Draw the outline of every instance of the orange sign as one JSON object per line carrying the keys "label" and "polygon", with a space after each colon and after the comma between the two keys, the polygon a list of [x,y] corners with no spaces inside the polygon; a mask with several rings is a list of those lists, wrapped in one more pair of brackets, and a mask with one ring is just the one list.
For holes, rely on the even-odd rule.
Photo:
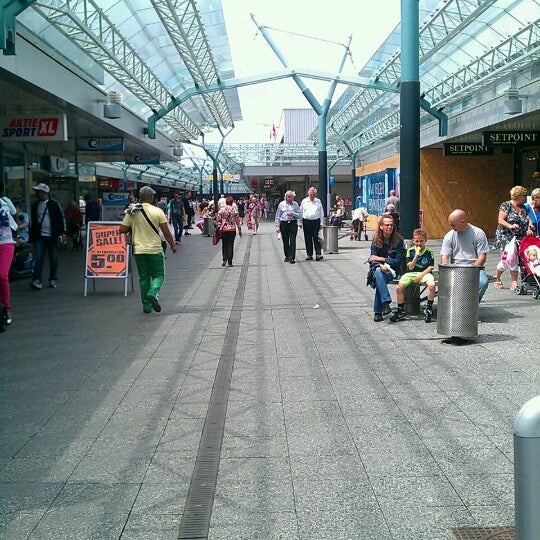
{"label": "orange sign", "polygon": [[99,277],[108,278],[127,278],[128,274],[128,266],[129,252],[125,234],[121,234],[119,231],[120,222],[96,222],[88,222],[87,241],[86,266],[86,278],[93,278]]}

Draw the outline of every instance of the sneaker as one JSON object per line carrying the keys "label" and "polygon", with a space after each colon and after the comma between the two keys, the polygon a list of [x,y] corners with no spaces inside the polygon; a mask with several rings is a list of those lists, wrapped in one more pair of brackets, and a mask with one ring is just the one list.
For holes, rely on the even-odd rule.
{"label": "sneaker", "polygon": [[427,323],[431,322],[432,316],[432,310],[428,308],[425,308],[424,313],[424,319],[426,323]]}
{"label": "sneaker", "polygon": [[161,307],[159,303],[157,298],[153,296],[149,295],[147,295],[146,298],[152,305],[153,310],[156,312],[161,312]]}
{"label": "sneaker", "polygon": [[313,257],[311,256],[307,256],[305,260],[308,261],[312,261],[313,259]]}
{"label": "sneaker", "polygon": [[295,264],[295,259],[290,259],[289,262],[291,264]]}
{"label": "sneaker", "polygon": [[321,261],[323,260],[323,256],[321,255],[317,255],[316,257],[316,261]]}
{"label": "sneaker", "polygon": [[38,280],[34,280],[30,283],[30,287],[35,290],[42,290],[42,282]]}
{"label": "sneaker", "polygon": [[6,324],[8,325],[11,325],[12,323],[12,319],[10,315],[9,314],[6,320]]}
{"label": "sneaker", "polygon": [[49,280],[49,287],[52,288],[57,288],[57,281],[55,280]]}
{"label": "sneaker", "polygon": [[391,313],[392,311],[390,307],[390,302],[384,302],[382,306],[382,313],[383,315],[387,315]]}
{"label": "sneaker", "polygon": [[285,257],[284,260],[284,262],[289,262],[289,258],[287,257]]}
{"label": "sneaker", "polygon": [[396,322],[405,318],[406,317],[406,313],[404,310],[400,309],[398,309],[392,316],[389,320],[392,322]]}
{"label": "sneaker", "polygon": [[374,316],[374,322],[380,322],[384,320],[384,318],[382,314],[380,313],[375,313]]}

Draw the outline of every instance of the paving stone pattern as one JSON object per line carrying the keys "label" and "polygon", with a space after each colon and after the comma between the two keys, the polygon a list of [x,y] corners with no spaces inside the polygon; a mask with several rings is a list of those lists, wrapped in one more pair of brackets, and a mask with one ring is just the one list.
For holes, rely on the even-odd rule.
{"label": "paving stone pattern", "polygon": [[[142,314],[136,274],[134,291],[124,297],[122,280],[99,280],[84,298],[83,254],[69,250],[61,254],[58,288],[32,292],[26,280],[12,282],[13,323],[0,338],[2,420],[0,454],[0,537],[7,540],[29,539],[172,540],[177,539],[217,368],[232,313],[241,315],[209,533],[211,540],[268,539],[456,540],[452,529],[460,527],[509,527],[514,521],[512,423],[521,406],[540,392],[540,301],[490,286],[479,309],[479,336],[460,346],[444,344],[434,321],[427,325],[420,316],[395,323],[373,323],[373,290],[365,285],[369,242],[339,239],[339,253],[325,256],[323,262],[306,261],[301,230],[296,265],[284,264],[282,248],[269,221],[255,235],[236,240],[234,268],[221,267],[221,250],[198,232],[183,240],[176,255],[169,253],[161,313]],[[243,262],[248,260],[243,303],[234,305]],[[488,257],[488,269],[493,275],[498,253]],[[429,242],[438,254],[440,240]]]}

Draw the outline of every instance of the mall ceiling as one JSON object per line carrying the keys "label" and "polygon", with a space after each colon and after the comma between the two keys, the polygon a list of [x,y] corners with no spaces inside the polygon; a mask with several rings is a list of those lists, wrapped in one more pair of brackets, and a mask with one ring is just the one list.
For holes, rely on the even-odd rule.
{"label": "mall ceiling", "polygon": [[[423,5],[430,7],[430,14],[420,23],[421,88],[433,106],[443,108],[449,116],[467,111],[467,107],[481,107],[511,84],[517,72],[522,74],[530,89],[531,100],[527,102],[527,113],[516,117],[504,117],[492,126],[497,129],[540,130],[540,18],[532,19],[531,14],[540,13],[539,0],[508,0],[473,2],[466,0],[426,0]],[[118,5],[106,10],[111,27],[125,29],[136,21],[139,26],[132,53],[145,54],[135,44],[143,39],[150,50],[146,59],[150,70],[157,71],[159,59],[179,56],[178,66],[169,66],[182,72],[169,92],[173,96],[196,83],[199,76],[207,83],[234,75],[231,69],[225,72],[217,61],[209,73],[203,73],[209,57],[230,59],[224,25],[219,24],[220,5],[206,1],[184,0],[177,5],[197,24],[185,25],[186,31],[177,35],[161,12],[160,22],[152,14],[146,27],[142,22],[142,11],[131,0],[123,0],[125,11]],[[157,142],[124,133],[111,122],[81,110],[0,68],[0,115],[25,110],[66,111],[69,132],[73,137],[124,136],[127,153],[154,153]],[[329,121],[355,150],[368,143],[375,145],[399,139],[399,95],[350,87],[330,110]],[[400,83],[399,26],[361,71],[358,75],[392,84]],[[229,92],[226,96],[226,113],[208,103],[204,96],[186,107],[186,113],[202,131],[214,123],[226,127],[241,116],[237,92]],[[73,22],[84,10],[70,13],[70,27],[64,20],[56,25],[70,35],[70,45],[80,47],[90,37],[100,37],[106,50],[106,37],[98,36],[91,26],[97,14],[103,17],[95,2],[80,0],[86,7],[91,6],[95,13],[92,20]],[[46,17],[44,26],[65,16],[72,4],[55,4],[56,13],[48,1],[25,11],[24,16]],[[112,76],[129,86],[132,74],[127,71],[118,72],[118,57],[115,66],[93,45],[85,52]],[[131,98],[125,107],[139,107],[135,111],[142,120],[151,113],[154,99],[137,97],[138,89],[122,87]],[[48,143],[47,153],[68,156],[75,148],[71,136],[69,141]],[[164,3],[153,0],[144,7],[144,15],[159,13]],[[200,43],[201,29],[206,30],[206,49],[201,52],[193,46]],[[172,159],[172,148],[162,142],[161,159]],[[478,136],[484,127],[480,126],[463,136],[457,135],[456,140]],[[147,33],[158,27],[167,30],[153,39]],[[329,143],[339,146],[335,133],[328,131]],[[432,121],[426,113],[422,113],[423,122]],[[191,26],[197,30],[197,35],[186,32]],[[117,80],[106,90],[119,88]],[[174,131],[170,131],[169,143],[175,139]],[[39,31],[40,40],[45,38],[45,30]],[[429,146],[440,146],[441,142],[432,142]],[[110,156],[94,156],[100,158],[111,160]],[[81,34],[84,21],[88,28]],[[151,60],[161,50],[158,60]],[[9,160],[9,146],[4,151]],[[178,80],[184,80],[183,86],[178,86]],[[114,22],[115,14],[121,18]],[[162,75],[163,85],[167,77]]]}

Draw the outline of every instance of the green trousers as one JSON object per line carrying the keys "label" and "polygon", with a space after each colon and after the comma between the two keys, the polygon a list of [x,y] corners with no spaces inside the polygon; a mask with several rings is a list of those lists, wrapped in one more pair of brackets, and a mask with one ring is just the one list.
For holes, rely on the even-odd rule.
{"label": "green trousers", "polygon": [[152,304],[145,298],[149,295],[158,298],[159,293],[163,285],[165,276],[164,263],[164,257],[162,253],[157,254],[135,254],[134,256],[139,276],[139,280],[142,304],[145,312],[152,312]]}

